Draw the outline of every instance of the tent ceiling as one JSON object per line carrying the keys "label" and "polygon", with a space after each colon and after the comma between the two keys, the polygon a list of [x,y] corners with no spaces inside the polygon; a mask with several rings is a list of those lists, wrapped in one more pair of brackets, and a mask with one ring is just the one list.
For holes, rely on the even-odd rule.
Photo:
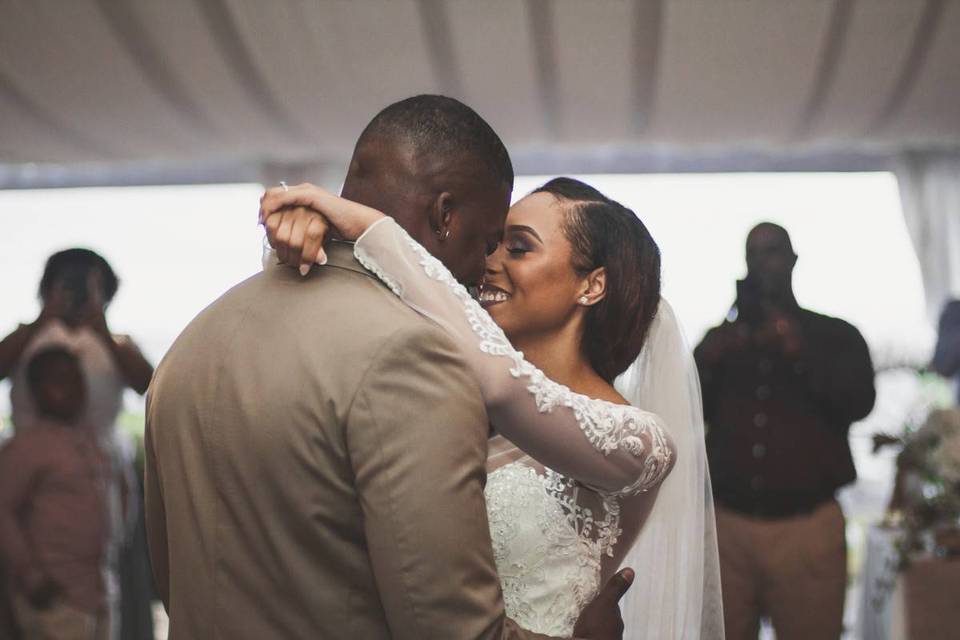
{"label": "tent ceiling", "polygon": [[0,163],[22,172],[23,163],[56,163],[62,172],[96,163],[110,171],[156,162],[168,168],[258,166],[264,163],[342,163],[364,123],[387,102],[420,92],[441,92],[462,98],[485,116],[503,136],[522,171],[562,170],[563,160],[608,169],[640,164],[646,159],[707,157],[713,154],[835,154],[841,165],[850,154],[884,154],[904,148],[960,147],[960,2],[948,0],[622,0],[274,0],[8,0],[0,4]]}

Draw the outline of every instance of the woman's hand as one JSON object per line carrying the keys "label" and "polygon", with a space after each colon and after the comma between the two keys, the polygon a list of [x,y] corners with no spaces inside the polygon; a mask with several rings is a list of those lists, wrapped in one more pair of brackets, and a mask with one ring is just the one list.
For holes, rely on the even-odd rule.
{"label": "woman's hand", "polygon": [[327,259],[323,247],[330,230],[330,224],[324,216],[306,207],[296,207],[278,211],[269,215],[263,223],[267,233],[268,242],[275,251],[280,263],[299,268],[301,274],[306,276],[312,264],[324,265]]}
{"label": "woman's hand", "polygon": [[324,264],[327,260],[322,247],[332,226],[339,237],[349,241],[355,241],[373,224],[385,216],[382,212],[339,197],[319,187],[306,183],[288,188],[278,187],[268,189],[261,199],[260,220],[266,227],[270,244],[277,252],[278,259],[283,263],[300,267],[301,273],[306,273],[313,263]]}

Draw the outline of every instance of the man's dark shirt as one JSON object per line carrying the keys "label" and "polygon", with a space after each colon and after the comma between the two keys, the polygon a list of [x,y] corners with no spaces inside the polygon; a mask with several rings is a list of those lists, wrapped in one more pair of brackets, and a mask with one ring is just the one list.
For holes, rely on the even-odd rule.
{"label": "man's dark shirt", "polygon": [[707,430],[707,450],[716,502],[741,513],[761,517],[784,517],[805,513],[833,497],[835,490],[857,478],[848,442],[849,424],[866,416],[875,402],[874,373],[867,346],[857,329],[843,321],[795,307],[786,313],[801,331],[801,350],[791,357],[775,346],[759,347],[751,342],[741,349],[733,348],[711,366],[704,363],[703,342],[695,352],[702,385]]}

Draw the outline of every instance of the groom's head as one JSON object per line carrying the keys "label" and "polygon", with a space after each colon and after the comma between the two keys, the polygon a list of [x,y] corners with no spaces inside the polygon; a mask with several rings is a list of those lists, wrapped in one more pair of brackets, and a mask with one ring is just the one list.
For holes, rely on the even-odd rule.
{"label": "groom's head", "polygon": [[509,155],[499,137],[475,111],[455,99],[433,95],[420,95],[392,104],[377,114],[362,133],[355,148],[343,189],[343,196],[387,213],[448,267],[462,283],[469,285],[478,283],[483,275],[486,254],[494,251],[501,237],[513,184],[513,170]]}

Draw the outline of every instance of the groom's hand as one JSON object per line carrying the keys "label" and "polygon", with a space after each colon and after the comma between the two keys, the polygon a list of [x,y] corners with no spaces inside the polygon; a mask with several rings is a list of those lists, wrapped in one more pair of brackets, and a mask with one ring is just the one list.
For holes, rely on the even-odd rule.
{"label": "groom's hand", "polygon": [[635,575],[632,569],[626,568],[611,577],[598,594],[582,611],[575,625],[573,634],[575,638],[587,640],[622,640],[624,626],[619,607],[618,602],[631,586]]}

